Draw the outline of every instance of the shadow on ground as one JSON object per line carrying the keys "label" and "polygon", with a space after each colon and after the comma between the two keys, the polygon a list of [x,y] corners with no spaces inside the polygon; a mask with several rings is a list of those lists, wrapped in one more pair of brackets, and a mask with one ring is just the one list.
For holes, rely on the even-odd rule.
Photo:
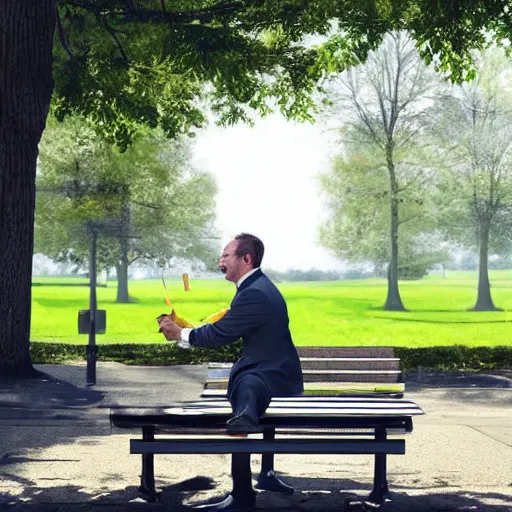
{"label": "shadow on ground", "polygon": [[89,407],[100,403],[104,398],[105,394],[92,388],[81,388],[66,380],[57,378],[45,372],[35,371],[33,376],[22,379],[0,379],[0,407],[25,408],[35,408],[40,409],[62,407]]}
{"label": "shadow on ground", "polygon": [[[6,466],[29,461],[28,450],[47,448],[56,445],[74,444],[82,437],[101,437],[110,434],[109,414],[111,405],[118,404],[130,405],[159,404],[198,398],[205,369],[186,367],[135,368],[113,363],[99,363],[97,370],[97,386],[88,388],[85,384],[85,365],[49,365],[44,367],[46,371],[36,371],[31,378],[19,379],[0,379],[0,471]],[[0,493],[2,476],[0,472]],[[95,443],[90,439],[89,444]]]}
{"label": "shadow on ground", "polygon": [[437,388],[477,388],[484,391],[490,388],[512,388],[512,370],[474,371],[458,371],[418,370],[414,369],[406,372],[404,379],[407,391]]}
{"label": "shadow on ground", "polygon": [[[205,492],[215,490],[215,482],[209,477],[200,476],[192,479],[169,485],[162,481],[158,482],[161,490],[159,503],[150,504],[136,499],[137,490],[134,485],[118,491],[101,493],[94,495],[88,494],[85,490],[73,485],[56,486],[49,489],[41,489],[27,481],[22,493],[16,496],[0,493],[0,509],[23,511],[60,512],[70,510],[98,511],[147,510],[194,510],[194,505],[209,503],[223,496],[206,499]],[[266,492],[260,492],[257,499],[257,510],[319,511],[323,512],[353,510],[347,504],[360,501],[367,493],[360,484],[349,479],[339,480],[308,478],[288,478],[288,482],[296,487],[294,496],[284,496]],[[459,490],[438,490],[424,494],[392,493],[392,502],[384,508],[401,512],[453,512],[457,511],[508,512],[512,509],[512,496],[495,492],[483,492]],[[57,493],[64,498],[60,503],[52,503]],[[352,492],[339,491],[350,488]],[[304,489],[315,489],[308,492]]]}

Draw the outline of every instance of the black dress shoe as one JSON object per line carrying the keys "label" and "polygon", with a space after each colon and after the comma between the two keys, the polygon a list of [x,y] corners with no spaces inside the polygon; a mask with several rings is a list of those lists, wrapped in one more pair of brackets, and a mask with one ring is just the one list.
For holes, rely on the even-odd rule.
{"label": "black dress shoe", "polygon": [[256,500],[254,495],[248,497],[243,499],[237,498],[236,500],[230,493],[225,499],[217,503],[207,504],[192,508],[197,509],[202,511],[213,512],[246,512],[253,511],[255,507],[255,502]]}
{"label": "black dress shoe", "polygon": [[229,434],[239,434],[260,433],[264,430],[249,416],[245,414],[241,414],[232,418],[227,421],[227,425],[226,432]]}
{"label": "black dress shoe", "polygon": [[256,488],[258,489],[271,491],[280,493],[288,495],[292,495],[294,492],[294,488],[286,483],[277,476],[273,470],[266,472],[267,473],[262,472],[258,475]]}

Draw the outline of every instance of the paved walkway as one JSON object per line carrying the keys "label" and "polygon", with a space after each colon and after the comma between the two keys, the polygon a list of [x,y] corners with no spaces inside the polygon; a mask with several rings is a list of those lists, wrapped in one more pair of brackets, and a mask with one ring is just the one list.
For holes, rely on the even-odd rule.
{"label": "paved walkway", "polygon": [[[85,367],[81,365],[45,365],[37,368],[45,373],[40,378],[23,381],[0,381],[0,505],[18,510],[63,511],[72,510],[120,512],[126,510],[175,510],[224,493],[230,490],[229,455],[156,456],[157,485],[163,490],[161,504],[151,505],[134,501],[140,470],[140,457],[129,454],[129,440],[134,434],[111,429],[108,420],[109,406],[114,405],[166,404],[179,400],[197,399],[207,372],[205,366],[163,367],[130,367],[115,363],[99,363],[97,386],[85,387]],[[512,512],[512,381],[510,372],[492,375],[426,374],[406,382],[407,397],[418,402],[427,414],[415,420],[414,431],[407,439],[407,455],[389,457],[389,484],[395,495],[392,509],[400,512],[471,511]],[[264,491],[258,494],[259,510],[319,511],[342,510],[346,498],[366,495],[371,487],[373,462],[370,456],[290,456],[277,456],[276,467],[287,481],[296,487],[296,493],[289,498]],[[259,456],[254,456],[254,472],[258,471]]]}

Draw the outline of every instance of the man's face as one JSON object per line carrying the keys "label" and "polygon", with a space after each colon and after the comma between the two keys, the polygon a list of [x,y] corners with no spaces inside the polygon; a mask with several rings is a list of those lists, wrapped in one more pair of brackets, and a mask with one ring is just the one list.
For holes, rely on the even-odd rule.
{"label": "man's face", "polygon": [[236,255],[236,250],[238,246],[238,240],[233,240],[225,247],[219,259],[219,269],[224,273],[227,280],[235,283],[248,271],[247,266],[243,259]]}

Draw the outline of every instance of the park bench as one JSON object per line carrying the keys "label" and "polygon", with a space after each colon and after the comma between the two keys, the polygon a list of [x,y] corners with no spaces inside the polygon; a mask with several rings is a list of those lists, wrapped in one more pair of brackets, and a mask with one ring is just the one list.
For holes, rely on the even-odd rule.
{"label": "park bench", "polygon": [[[394,354],[393,347],[297,347],[303,372],[305,393],[309,395],[330,395],[377,396],[399,398],[403,396],[404,388],[403,377],[400,368],[400,360]],[[208,366],[208,374],[201,397],[215,397],[226,396],[227,385],[232,363],[222,363],[210,362]]]}
{"label": "park bench", "polygon": [[[369,392],[370,388],[356,387],[354,394],[313,396],[306,395],[274,398],[260,421],[263,434],[252,434],[246,437],[230,437],[225,434],[226,422],[232,413],[230,405],[224,396],[212,396],[197,401],[174,404],[164,408],[112,408],[110,417],[112,425],[119,428],[142,429],[141,439],[130,439],[130,453],[142,455],[142,471],[139,495],[148,501],[155,501],[157,497],[154,476],[154,454],[222,454],[245,453],[262,454],[262,472],[273,467],[274,454],[374,454],[373,488],[368,498],[369,502],[380,506],[388,496],[387,470],[387,454],[405,454],[405,440],[402,435],[412,431],[413,417],[424,413],[417,404],[409,400],[395,398],[397,388],[392,388],[390,394],[378,389],[373,395]],[[386,374],[387,384],[392,384],[390,374]],[[388,435],[400,435],[400,439],[390,439]],[[305,357],[315,357],[310,350]],[[394,373],[394,380],[400,378]]]}

